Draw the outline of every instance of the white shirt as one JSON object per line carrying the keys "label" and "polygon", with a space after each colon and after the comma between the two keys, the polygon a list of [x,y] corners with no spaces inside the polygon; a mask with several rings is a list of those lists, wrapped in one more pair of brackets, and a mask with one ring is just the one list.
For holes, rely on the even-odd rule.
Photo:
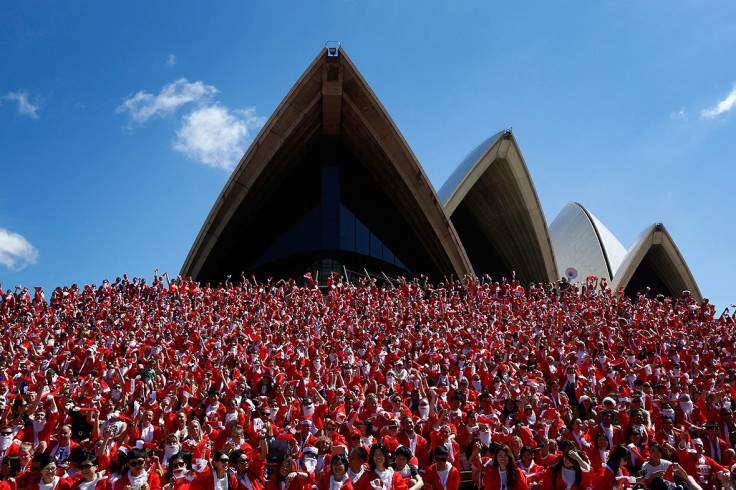
{"label": "white shirt", "polygon": [[446,467],[445,470],[441,471],[439,469],[435,468],[442,484],[443,488],[446,488],[450,470],[450,465],[446,463]]}
{"label": "white shirt", "polygon": [[128,473],[128,477],[130,484],[133,488],[140,488],[144,484],[148,483],[148,471],[143,471],[138,477],[134,477],[130,471]]}
{"label": "white shirt", "polygon": [[576,475],[574,470],[563,467],[560,472],[562,479],[566,485],[566,489],[571,489],[573,484],[575,483],[575,479]]}
{"label": "white shirt", "polygon": [[83,479],[80,481],[79,486],[79,490],[94,490],[94,489],[96,485],[99,481],[107,479],[106,477],[99,477],[89,482],[88,482]]}
{"label": "white shirt", "polygon": [[670,466],[673,463],[664,459],[660,459],[660,465],[654,466],[648,461],[642,465],[641,470],[642,474],[645,478],[649,478],[653,473],[660,471],[666,471]]}
{"label": "white shirt", "polygon": [[141,429],[140,439],[144,440],[146,442],[152,442],[154,434],[154,429],[153,425],[150,425],[146,426],[142,426]]}
{"label": "white shirt", "polygon": [[357,473],[353,472],[350,468],[348,468],[347,473],[353,483],[356,483],[366,470],[363,468],[361,468],[361,471]]}
{"label": "white shirt", "polygon": [[386,488],[392,488],[393,476],[394,472],[392,468],[386,468],[388,469],[382,470],[374,469],[375,473],[379,476],[383,483]]}
{"label": "white shirt", "polygon": [[40,490],[54,490],[56,487],[59,481],[59,477],[55,475],[51,483],[45,484],[42,478],[38,483],[39,489]]}
{"label": "white shirt", "polygon": [[506,490],[508,489],[507,482],[507,471],[505,470],[498,469],[500,477],[499,479],[500,481],[500,486],[501,490]]}
{"label": "white shirt", "polygon": [[236,477],[240,483],[242,483],[247,489],[252,490],[253,490],[253,488],[249,477],[246,471],[246,474],[242,477],[236,474]]}
{"label": "white shirt", "polygon": [[334,476],[333,474],[330,478],[330,484],[329,489],[332,490],[339,490],[342,486],[348,479],[348,477],[347,473],[346,473],[341,481],[337,481]]}
{"label": "white shirt", "polygon": [[215,485],[214,488],[216,490],[227,490],[228,488],[228,475],[227,472],[223,478],[219,478],[218,479],[217,474],[214,470],[213,472],[213,476]]}

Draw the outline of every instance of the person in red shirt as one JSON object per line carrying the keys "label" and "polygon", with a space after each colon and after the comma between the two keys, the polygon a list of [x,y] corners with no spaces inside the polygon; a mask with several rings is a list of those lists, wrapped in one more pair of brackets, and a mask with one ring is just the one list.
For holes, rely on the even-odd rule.
{"label": "person in red shirt", "polygon": [[526,445],[520,449],[520,457],[518,461],[520,467],[525,474],[529,483],[540,481],[545,470],[545,468],[534,461],[535,450],[532,446]]}
{"label": "person in red shirt", "polygon": [[678,444],[678,449],[677,453],[680,464],[686,472],[696,478],[701,487],[706,490],[710,490],[714,488],[719,480],[727,481],[726,472],[728,468],[723,466],[704,454],[704,446],[702,440],[693,438],[694,453],[685,449],[683,443]]}
{"label": "person in red shirt", "polygon": [[180,452],[170,457],[167,463],[167,470],[163,478],[168,482],[163,486],[163,490],[190,490],[193,480],[193,476],[188,474],[192,471],[191,453],[185,452]]}
{"label": "person in red shirt", "polygon": [[331,419],[326,419],[324,425],[324,435],[331,439],[333,448],[339,447],[343,447],[347,452],[348,444],[346,439],[343,435],[339,433],[339,425],[336,421]]}
{"label": "person in red shirt", "polygon": [[67,478],[60,477],[56,474],[58,468],[56,462],[47,454],[37,454],[32,461],[40,466],[40,478],[31,480],[25,488],[27,490],[70,490],[71,486],[71,481]]}
{"label": "person in red shirt", "polygon": [[[290,454],[283,454],[276,462],[276,470],[269,480],[267,486],[267,490],[300,490],[310,483],[310,473],[298,470],[296,463]],[[311,484],[315,483],[311,480]]]}
{"label": "person in red shirt", "polygon": [[141,412],[141,419],[140,424],[135,429],[131,437],[132,441],[141,440],[146,443],[151,443],[156,445],[157,447],[162,445],[164,441],[163,438],[163,429],[153,424],[154,416],[153,410],[146,410]]}
{"label": "person in red shirt", "polygon": [[196,475],[192,485],[192,490],[223,490],[221,489],[234,490],[238,488],[238,482],[236,476],[229,472],[230,457],[223,451],[217,451],[212,458],[212,466],[207,466],[204,470]]}
{"label": "person in red shirt", "polygon": [[507,446],[502,446],[495,455],[495,463],[487,472],[485,476],[485,490],[529,490],[526,477],[515,461],[512,450]]}
{"label": "person in red shirt", "polygon": [[31,444],[26,442],[21,444],[21,448],[19,450],[19,458],[21,466],[21,472],[15,477],[16,483],[16,487],[21,489],[27,486],[30,482],[39,480],[41,473],[40,474],[41,467],[39,462],[34,460],[38,456],[40,459],[42,452],[37,455],[33,455]]}
{"label": "person in red shirt", "polygon": [[720,464],[729,466],[730,459],[728,443],[718,436],[718,427],[715,421],[710,421],[705,424],[706,434],[702,439],[705,450],[705,454]]}
{"label": "person in red shirt", "polygon": [[72,434],[72,427],[68,424],[63,424],[59,427],[56,439],[51,440],[45,452],[57,461],[60,465],[69,458],[71,451],[79,445],[75,441],[71,440]]}
{"label": "person in red shirt", "polygon": [[317,438],[312,432],[312,421],[309,419],[301,419],[298,426],[298,431],[294,436],[297,442],[300,451],[303,451],[305,447],[311,447],[316,446],[317,442]]}
{"label": "person in red shirt", "polygon": [[610,448],[609,439],[605,433],[598,433],[593,439],[593,446],[585,450],[587,456],[590,463],[591,471],[596,472],[605,464],[608,458]]}
{"label": "person in red shirt", "polygon": [[390,452],[394,452],[402,444],[398,441],[399,431],[399,423],[398,419],[390,419],[387,426],[383,428],[382,444],[386,445]]}
{"label": "person in red shirt", "polygon": [[630,488],[633,478],[630,478],[626,466],[630,458],[630,453],[627,447],[622,445],[617,445],[611,452],[607,461],[596,474],[592,485],[593,490],[608,490],[615,489],[620,490],[624,488]]}
{"label": "person in red shirt", "polygon": [[429,445],[426,439],[417,433],[415,429],[415,424],[412,416],[408,415],[402,418],[401,425],[402,429],[397,438],[400,444],[410,449],[413,455],[410,463],[415,464],[421,471],[425,471],[429,466]]}
{"label": "person in red shirt", "polygon": [[353,490],[353,484],[347,472],[348,464],[348,458],[343,454],[337,454],[330,460],[330,471],[323,474],[317,485],[317,490]]}
{"label": "person in red shirt", "polygon": [[630,451],[631,458],[628,465],[632,472],[637,472],[649,456],[648,445],[642,442],[642,432],[641,428],[631,427],[626,431],[626,444]]}
{"label": "person in red shirt", "polygon": [[569,430],[562,436],[562,440],[570,440],[575,444],[577,448],[583,451],[592,446],[591,442],[588,439],[585,430],[585,424],[580,418],[574,418],[570,424]]}
{"label": "person in red shirt", "polygon": [[0,461],[7,456],[17,456],[20,447],[20,443],[14,439],[13,427],[10,425],[6,425],[0,428]]}
{"label": "person in red shirt", "polygon": [[455,441],[454,436],[450,425],[446,424],[441,426],[439,430],[432,433],[432,438],[433,450],[435,450],[439,447],[446,447],[448,450],[449,460],[453,466],[459,469],[460,467],[460,449],[459,444]]}
{"label": "person in red shirt", "polygon": [[142,449],[134,448],[128,452],[125,459],[128,469],[119,480],[114,483],[113,490],[160,490],[161,486],[159,477],[157,471],[146,471],[144,466],[146,461],[146,454]]}
{"label": "person in red shirt", "polygon": [[34,416],[33,423],[26,426],[22,432],[22,440],[25,442],[30,442],[33,446],[35,450],[43,451],[48,445],[51,436],[59,416],[53,397],[49,397],[51,406],[49,410],[42,406],[36,409]]}
{"label": "person in red shirt", "polygon": [[[261,451],[259,455],[251,461],[249,454],[240,448],[230,453],[230,464],[238,481],[238,490],[264,490],[266,486],[265,475],[265,458],[268,448],[265,438],[261,440]],[[264,452],[264,445],[265,447],[265,455]]]}
{"label": "person in red shirt", "polygon": [[409,448],[405,446],[399,446],[396,450],[394,455],[395,463],[391,465],[394,470],[400,473],[405,480],[409,490],[420,490],[424,487],[424,482],[419,470],[418,467],[410,462],[413,458],[413,454]]}
{"label": "person in red shirt", "polygon": [[429,487],[433,490],[458,490],[460,481],[460,474],[458,469],[454,465],[448,464],[449,450],[444,446],[438,446],[434,452],[434,458],[435,464],[429,467],[425,475],[425,486]]}
{"label": "person in red shirt", "polygon": [[355,490],[407,490],[406,482],[399,472],[394,471],[389,465],[389,453],[387,448],[381,444],[375,444],[371,447],[368,459],[369,471],[364,472],[355,485]]}
{"label": "person in red shirt", "polygon": [[411,412],[407,406],[403,403],[403,399],[400,393],[394,393],[390,398],[390,407],[387,407],[388,411],[392,414],[392,417],[396,419],[400,419],[407,415],[411,415]]}
{"label": "person in red shirt", "polygon": [[541,488],[545,490],[581,490],[590,487],[590,472],[583,472],[580,463],[581,460],[578,451],[574,449],[570,449],[561,459],[546,470],[541,481]]}
{"label": "person in red shirt", "polygon": [[593,426],[589,426],[587,430],[587,440],[594,444],[598,433],[602,433],[608,439],[609,447],[615,447],[616,445],[623,444],[625,439],[625,435],[621,427],[613,424],[615,416],[614,410],[607,409],[603,409],[600,414],[601,423]]}
{"label": "person in red shirt", "polygon": [[106,490],[108,486],[108,482],[107,477],[99,474],[97,470],[99,465],[98,458],[94,455],[87,455],[79,464],[79,466],[81,477],[73,483],[71,490]]}

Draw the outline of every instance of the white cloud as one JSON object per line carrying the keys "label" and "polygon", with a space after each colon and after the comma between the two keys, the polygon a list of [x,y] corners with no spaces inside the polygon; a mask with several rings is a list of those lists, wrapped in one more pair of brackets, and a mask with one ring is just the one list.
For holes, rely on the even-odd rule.
{"label": "white cloud", "polygon": [[722,100],[717,103],[715,107],[708,109],[702,111],[701,115],[706,118],[713,118],[723,113],[730,111],[736,104],[736,86],[734,86],[730,93]]}
{"label": "white cloud", "polygon": [[166,66],[171,67],[175,66],[176,65],[178,60],[174,54],[170,54],[166,62]]}
{"label": "white cloud", "polygon": [[183,125],[177,133],[177,139],[172,147],[190,158],[212,167],[230,170],[236,165],[245,150],[245,142],[251,131],[258,128],[264,124],[265,119],[257,116],[254,108],[232,111],[216,102],[215,104],[197,109],[183,117]]}
{"label": "white cloud", "polygon": [[0,101],[5,100],[18,102],[18,110],[20,114],[26,115],[34,119],[38,119],[38,111],[40,107],[38,103],[33,103],[29,100],[27,91],[20,91],[16,92],[11,92],[1,97],[0,96]]}
{"label": "white cloud", "polygon": [[689,119],[689,117],[687,113],[684,109],[680,109],[679,111],[673,112],[670,115],[670,120],[674,120],[672,121],[678,120],[687,122]]}
{"label": "white cloud", "polygon": [[200,81],[191,83],[182,78],[163,87],[157,96],[142,90],[134,95],[127,97],[116,110],[117,113],[127,113],[133,122],[144,124],[150,119],[174,113],[179,108],[191,102],[204,103],[219,91],[214,86],[206,85]]}
{"label": "white cloud", "polygon": [[39,254],[38,250],[19,234],[0,228],[0,265],[16,271],[24,268],[29,264],[36,264]]}

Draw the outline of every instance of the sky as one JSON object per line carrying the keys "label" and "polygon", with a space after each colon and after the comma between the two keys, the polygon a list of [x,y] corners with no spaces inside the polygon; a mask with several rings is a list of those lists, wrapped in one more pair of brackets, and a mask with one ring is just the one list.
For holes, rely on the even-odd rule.
{"label": "sky", "polygon": [[736,2],[725,0],[523,2],[364,0],[254,2],[244,0],[127,2],[0,0],[0,249],[0,279],[4,288],[90,284],[123,275],[151,278],[156,268],[175,277],[211,208],[237,162],[270,115],[327,41],[339,41],[388,111],[437,190],[472,148],[501,129],[512,128],[532,177],[548,224],[570,200],[584,204],[628,248],[644,228],[657,221],[665,224],[704,294],[721,309],[736,301],[736,234],[733,217],[736,197]]}

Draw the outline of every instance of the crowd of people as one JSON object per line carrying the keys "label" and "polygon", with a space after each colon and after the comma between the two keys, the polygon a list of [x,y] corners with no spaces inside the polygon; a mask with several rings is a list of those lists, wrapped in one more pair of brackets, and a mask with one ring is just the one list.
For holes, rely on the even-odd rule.
{"label": "crowd of people", "polygon": [[456,490],[461,483],[488,490],[736,488],[736,425],[732,417],[736,401],[736,356],[734,320],[726,309],[719,317],[707,300],[696,302],[687,291],[679,298],[642,294],[630,299],[593,276],[583,282],[521,285],[514,280],[468,277],[431,284],[424,278],[383,285],[367,279],[355,285],[333,275],[320,287],[309,278],[286,281],[248,279],[211,286],[180,277],[173,280],[157,271],[152,282],[124,277],[97,285],[58,287],[46,298],[41,288],[0,291],[0,490],[312,490]]}

